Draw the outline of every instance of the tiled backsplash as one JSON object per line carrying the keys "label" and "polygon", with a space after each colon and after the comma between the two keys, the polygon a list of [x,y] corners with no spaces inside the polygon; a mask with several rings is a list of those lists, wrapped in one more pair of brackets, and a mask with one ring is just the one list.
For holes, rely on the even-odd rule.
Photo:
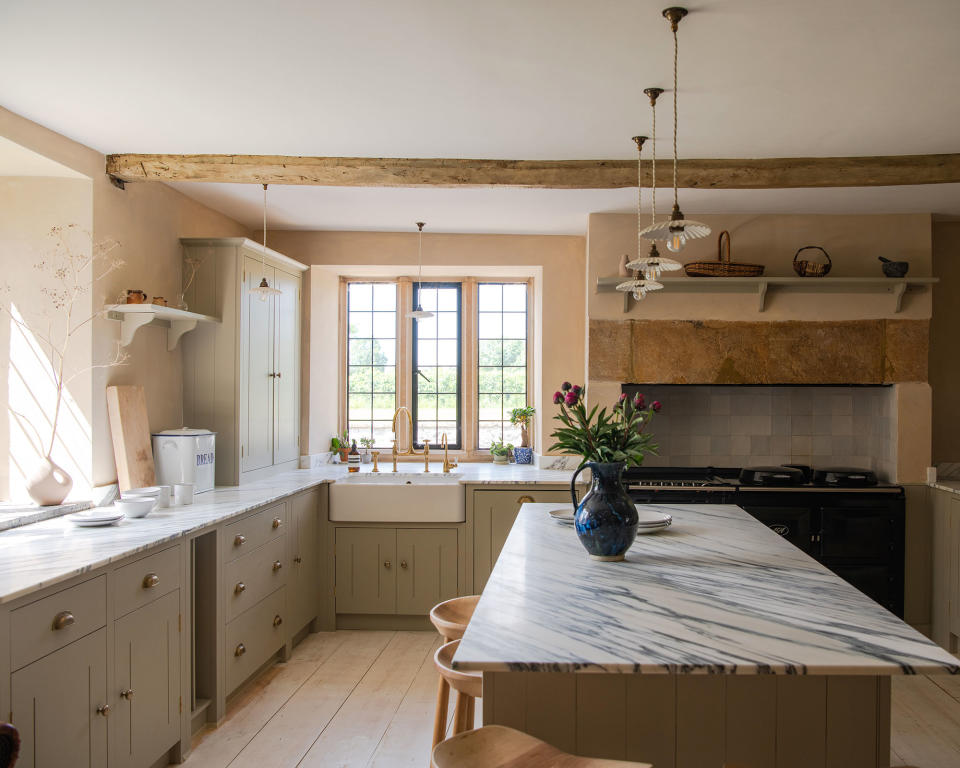
{"label": "tiled backsplash", "polygon": [[627,391],[642,391],[649,402],[659,399],[664,407],[650,425],[660,452],[644,460],[646,466],[741,466],[792,463],[820,466],[850,466],[873,469],[882,479],[889,480],[895,476],[897,431],[894,386],[766,386],[644,385]]}

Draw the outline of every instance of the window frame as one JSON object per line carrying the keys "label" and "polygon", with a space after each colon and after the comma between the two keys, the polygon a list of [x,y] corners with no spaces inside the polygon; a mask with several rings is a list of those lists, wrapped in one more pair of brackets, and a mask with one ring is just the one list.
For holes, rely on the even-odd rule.
{"label": "window frame", "polygon": [[[523,284],[527,285],[526,402],[528,406],[534,402],[534,377],[533,340],[535,325],[535,278],[524,276],[500,277],[492,275],[480,278],[472,276],[437,276],[428,281],[433,284],[460,283],[460,347],[459,351],[460,385],[460,448],[450,448],[451,453],[463,460],[482,460],[490,457],[489,449],[479,449],[479,408],[478,375],[479,361],[478,324],[478,287],[480,283]],[[339,404],[338,423],[340,431],[348,428],[347,413],[348,370],[347,347],[347,285],[352,282],[379,283],[395,283],[398,287],[396,350],[397,380],[396,407],[406,406],[413,416],[413,323],[406,318],[407,307],[412,307],[416,279],[407,276],[393,277],[370,277],[363,275],[341,275],[339,311],[340,325],[338,336],[339,364]],[[399,456],[400,461],[423,460],[419,456]],[[537,448],[536,432],[532,430],[530,434],[532,447]],[[398,425],[398,429],[405,430],[406,426]],[[431,445],[432,452],[439,447]]]}

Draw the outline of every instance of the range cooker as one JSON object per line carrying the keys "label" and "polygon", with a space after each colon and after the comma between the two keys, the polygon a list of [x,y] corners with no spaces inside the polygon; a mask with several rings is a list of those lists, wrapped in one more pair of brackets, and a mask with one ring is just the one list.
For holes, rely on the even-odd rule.
{"label": "range cooker", "polygon": [[[789,485],[752,485],[741,481],[741,468],[635,467],[626,471],[624,480],[635,503],[681,504],[702,503],[737,505],[890,611],[903,618],[904,584],[905,499],[903,487],[882,483],[860,486],[817,484],[808,480],[812,473],[805,467],[800,481]],[[866,484],[870,482],[870,473],[861,473]],[[847,472],[848,477],[860,476]]]}

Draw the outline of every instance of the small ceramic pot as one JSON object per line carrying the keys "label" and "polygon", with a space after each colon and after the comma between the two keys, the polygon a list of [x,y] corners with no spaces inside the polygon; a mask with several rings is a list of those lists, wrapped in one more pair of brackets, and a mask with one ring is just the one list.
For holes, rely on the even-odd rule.
{"label": "small ceramic pot", "polygon": [[528,465],[532,463],[533,453],[532,448],[521,446],[513,449],[515,463],[518,464]]}
{"label": "small ceramic pot", "polygon": [[494,454],[493,457],[493,464],[499,464],[504,465],[509,463],[507,455],[498,455]]}
{"label": "small ceramic pot", "polygon": [[126,304],[143,304],[146,300],[146,295],[142,290],[128,289],[126,295]]}

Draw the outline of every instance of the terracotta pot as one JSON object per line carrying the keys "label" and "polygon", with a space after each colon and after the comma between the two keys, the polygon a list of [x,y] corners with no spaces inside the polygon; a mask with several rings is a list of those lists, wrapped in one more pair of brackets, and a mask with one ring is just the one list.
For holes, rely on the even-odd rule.
{"label": "terracotta pot", "polygon": [[341,448],[339,451],[339,455],[341,463],[347,463],[348,461],[349,448]]}
{"label": "terracotta pot", "polygon": [[31,498],[40,506],[52,506],[61,504],[72,489],[73,481],[69,474],[49,458],[45,456],[27,480],[27,491]]}

